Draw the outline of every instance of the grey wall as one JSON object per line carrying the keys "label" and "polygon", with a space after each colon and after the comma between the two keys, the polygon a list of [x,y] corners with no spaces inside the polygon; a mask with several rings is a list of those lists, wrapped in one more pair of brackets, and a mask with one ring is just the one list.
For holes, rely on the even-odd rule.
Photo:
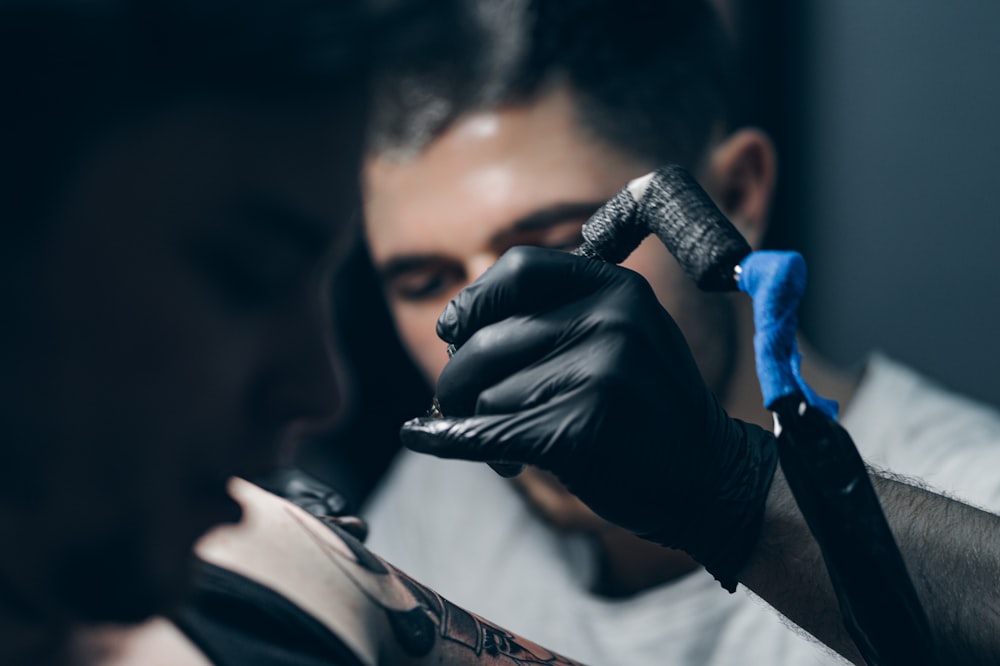
{"label": "grey wall", "polygon": [[815,0],[803,27],[807,77],[802,86],[805,105],[799,148],[804,174],[791,180],[802,184],[799,211],[812,276],[802,317],[805,332],[820,350],[841,363],[857,362],[869,348],[880,348],[956,388],[1000,404],[1000,106],[1000,0]]}

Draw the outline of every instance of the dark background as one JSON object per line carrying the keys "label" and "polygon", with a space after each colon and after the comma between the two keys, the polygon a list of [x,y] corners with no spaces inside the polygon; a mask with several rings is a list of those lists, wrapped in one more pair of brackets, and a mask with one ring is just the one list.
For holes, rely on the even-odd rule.
{"label": "dark background", "polygon": [[1000,212],[995,199],[1000,182],[1000,3],[993,0],[826,0],[810,2],[787,0],[719,0],[742,43],[756,94],[758,121],[776,137],[779,153],[779,189],[772,245],[797,248],[807,256],[811,283],[802,310],[803,331],[822,353],[840,364],[858,363],[869,349],[878,348],[958,390],[996,404],[1000,403],[1000,355],[993,345],[1000,332],[1000,312],[994,267],[1000,244]]}

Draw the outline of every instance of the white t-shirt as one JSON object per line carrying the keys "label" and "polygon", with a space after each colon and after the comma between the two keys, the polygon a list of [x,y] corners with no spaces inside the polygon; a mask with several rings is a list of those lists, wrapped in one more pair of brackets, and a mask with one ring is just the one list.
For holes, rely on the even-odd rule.
{"label": "white t-shirt", "polygon": [[[484,465],[402,453],[364,514],[371,526],[369,548],[452,601],[542,645],[593,666],[781,664],[792,666],[847,663],[793,627],[763,602],[742,589],[730,596],[702,569],[624,600],[608,600],[588,593],[595,568],[595,555],[589,539],[555,532],[536,517],[509,484]],[[842,421],[868,462],[922,479],[932,487],[996,511],[1000,502],[1000,413],[939,389],[911,371],[877,354],[868,361],[865,375]]]}

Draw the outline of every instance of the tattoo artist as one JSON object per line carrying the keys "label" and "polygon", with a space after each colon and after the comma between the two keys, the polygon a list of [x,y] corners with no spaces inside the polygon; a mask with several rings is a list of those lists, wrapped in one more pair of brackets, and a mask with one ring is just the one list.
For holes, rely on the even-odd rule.
{"label": "tattoo artist", "polygon": [[[438,336],[458,348],[438,380],[438,399],[444,418],[418,418],[404,425],[401,437],[408,448],[442,457],[534,465],[552,472],[595,512],[652,542],[684,550],[701,562],[730,591],[740,582],[812,635],[855,663],[863,663],[844,625],[819,551],[787,487],[778,463],[774,435],[758,427],[729,417],[701,378],[684,338],[647,283],[633,271],[551,250],[517,247],[453,299],[438,320]],[[874,470],[870,474],[947,664],[1000,663],[1000,518]]]}

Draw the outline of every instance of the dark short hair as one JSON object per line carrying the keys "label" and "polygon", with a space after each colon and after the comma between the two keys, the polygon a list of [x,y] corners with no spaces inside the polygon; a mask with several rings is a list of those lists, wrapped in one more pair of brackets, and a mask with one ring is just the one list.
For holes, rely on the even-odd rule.
{"label": "dark short hair", "polygon": [[366,99],[373,70],[400,61],[452,61],[464,46],[453,26],[452,4],[439,0],[0,0],[0,229],[6,239],[31,227],[30,221],[40,216],[88,142],[108,129],[170,105],[207,96],[265,101],[311,97],[350,100]]}
{"label": "dark short hair", "polygon": [[457,116],[474,109],[531,102],[554,81],[567,81],[575,97],[581,126],[614,147],[651,162],[671,161],[693,166],[707,145],[714,127],[735,123],[733,58],[725,31],[711,6],[701,0],[466,0],[481,28],[477,91],[449,100],[442,92],[440,71],[415,72],[412,67],[382,81],[379,88],[380,105],[371,135],[369,149],[377,153],[394,149],[413,150]]}

